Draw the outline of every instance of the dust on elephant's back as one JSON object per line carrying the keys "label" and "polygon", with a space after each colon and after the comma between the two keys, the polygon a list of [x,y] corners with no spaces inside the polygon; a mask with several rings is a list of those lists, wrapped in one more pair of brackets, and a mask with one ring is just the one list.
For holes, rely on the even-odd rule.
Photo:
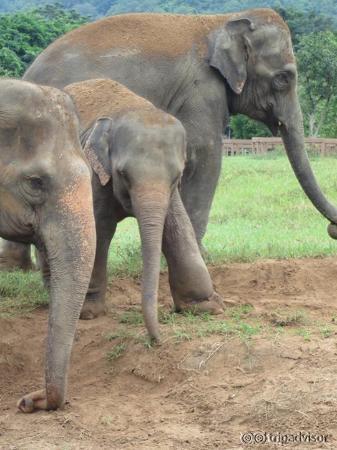
{"label": "dust on elephant's back", "polygon": [[[96,80],[91,80],[81,83],[74,83],[66,87],[65,91],[76,100],[76,106],[81,119],[81,125],[83,129],[88,128],[97,117],[98,113],[101,116],[109,116],[113,117],[122,116],[129,111],[142,111],[141,116],[145,124],[154,124],[159,125],[161,121],[163,126],[174,122],[173,117],[163,112],[160,116],[157,109],[148,100],[136,95],[123,85],[113,80],[101,79]],[[94,97],[92,94],[93,90],[95,93]]]}

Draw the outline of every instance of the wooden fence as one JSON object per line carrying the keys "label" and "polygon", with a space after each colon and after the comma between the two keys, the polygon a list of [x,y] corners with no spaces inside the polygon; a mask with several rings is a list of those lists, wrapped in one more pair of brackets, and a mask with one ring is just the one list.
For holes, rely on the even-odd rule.
{"label": "wooden fence", "polygon": [[[282,139],[280,138],[253,138],[249,140],[224,139],[223,140],[223,154],[226,156],[231,156],[251,154],[264,154],[275,149],[277,147],[283,146]],[[322,156],[337,155],[337,139],[307,138],[305,140],[306,149],[322,155]]]}

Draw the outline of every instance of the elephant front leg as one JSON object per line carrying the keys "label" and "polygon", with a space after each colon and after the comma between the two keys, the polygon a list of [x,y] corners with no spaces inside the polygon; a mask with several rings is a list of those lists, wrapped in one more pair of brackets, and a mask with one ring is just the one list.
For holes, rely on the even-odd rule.
{"label": "elephant front leg", "polygon": [[221,169],[222,157],[222,153],[221,134],[212,133],[209,137],[206,129],[204,136],[194,135],[197,132],[187,124],[186,126],[189,135],[194,137],[198,144],[194,144],[193,139],[188,145],[188,154],[192,155],[187,162],[181,183],[181,198],[194,230],[198,244],[200,249],[202,249],[202,240],[206,232],[210,212]]}
{"label": "elephant front leg", "polygon": [[30,245],[21,243],[13,242],[5,240],[1,240],[0,255],[0,271],[8,271],[19,270],[28,271],[34,269],[34,265],[31,258]]}
{"label": "elephant front leg", "polygon": [[107,263],[110,244],[116,229],[116,225],[115,223],[107,227],[103,224],[97,223],[100,221],[96,219],[96,228],[97,238],[96,252],[94,266],[87,294],[81,313],[80,318],[83,320],[90,320],[105,314],[106,310],[105,303],[105,297],[107,286]]}
{"label": "elephant front leg", "polygon": [[176,190],[172,197],[170,208],[168,212],[164,228],[163,243],[163,251],[168,264],[170,288],[177,311],[183,311],[190,310],[194,312],[207,312],[213,314],[219,314],[223,312],[224,305],[222,299],[214,290],[210,276],[206,266],[201,256],[192,225],[182,203],[178,190]]}

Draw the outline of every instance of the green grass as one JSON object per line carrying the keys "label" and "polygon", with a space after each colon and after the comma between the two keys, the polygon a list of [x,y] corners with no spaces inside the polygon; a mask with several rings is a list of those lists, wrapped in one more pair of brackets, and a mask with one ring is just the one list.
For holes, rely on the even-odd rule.
{"label": "green grass", "polygon": [[114,346],[114,348],[110,351],[108,352],[107,357],[109,361],[112,361],[117,359],[126,351],[127,347],[125,343],[123,342],[120,343]]}
{"label": "green grass", "polygon": [[[239,262],[252,261],[261,258],[270,258],[285,259],[297,257],[322,257],[337,254],[337,243],[330,239],[326,231],[327,221],[318,213],[304,194],[295,177],[288,161],[279,151],[262,157],[247,156],[228,158],[224,158],[222,172],[212,209],[208,228],[204,243],[208,253],[207,263]],[[23,274],[18,272],[11,274],[0,273],[0,315],[16,313],[21,310],[26,311],[46,303],[47,297],[42,287],[39,274]],[[130,218],[119,224],[109,254],[109,276],[136,275],[141,271],[140,243],[136,220]],[[337,158],[321,158],[313,156],[312,166],[324,193],[333,203],[337,204]],[[126,318],[126,321],[140,321],[140,318]]]}
{"label": "green grass", "polygon": [[296,329],[295,332],[296,335],[303,337],[304,341],[310,341],[312,337],[312,334],[310,330],[305,328],[299,328],[301,329]]}
{"label": "green grass", "polygon": [[144,323],[143,316],[141,312],[137,310],[128,310],[130,311],[126,311],[120,315],[119,319],[119,323],[123,323],[131,325],[137,325],[142,324]]}
{"label": "green grass", "polygon": [[[207,232],[204,241],[208,254],[207,259],[209,263],[238,262],[246,262],[264,258],[288,259],[298,257],[321,257],[337,254],[337,243],[328,236],[326,229],[328,223],[314,208],[301,189],[285,156],[271,154],[261,157],[248,156],[228,158],[224,158],[222,173],[213,204]],[[109,271],[111,275],[138,273],[141,267],[140,245],[136,220],[128,219],[120,223],[112,245],[109,257]],[[330,201],[337,204],[337,159],[312,157],[312,166],[322,189]]]}
{"label": "green grass", "polygon": [[[257,315],[254,309],[249,305],[240,305],[226,310],[224,314],[220,317],[207,314],[195,315],[189,313],[177,314],[161,307],[159,311],[162,344],[169,343],[176,345],[210,337],[214,337],[218,342],[224,342],[233,339],[238,339],[248,347],[253,344],[256,338],[266,338],[277,341],[283,335],[298,336],[305,342],[316,340],[329,339],[337,334],[334,318],[329,321],[321,321],[308,313],[301,310],[279,309],[274,313]],[[117,319],[120,325],[112,332],[104,337],[113,344],[106,357],[112,362],[117,359],[130,349],[135,344],[141,345],[146,349],[156,349],[157,345],[147,336],[143,321],[140,320],[138,308],[133,308],[118,315]]]}
{"label": "green grass", "polygon": [[36,272],[24,273],[20,271],[15,272],[0,272],[0,317],[8,317],[13,315],[17,315],[21,313],[25,313],[41,306],[47,305],[48,301],[48,295],[43,286],[40,274]]}
{"label": "green grass", "polygon": [[[242,305],[237,307],[229,309],[221,319],[215,316],[207,314],[194,315],[189,312],[181,314],[171,312],[166,309],[160,308],[159,313],[159,317],[161,325],[162,342],[170,342],[176,345],[196,339],[212,336],[217,336],[221,339],[226,339],[235,337],[248,344],[254,336],[264,334],[268,329],[270,334],[275,327],[271,327],[254,316],[252,308],[248,305]],[[113,332],[106,335],[106,339],[112,343],[112,347],[107,353],[107,357],[111,362],[119,358],[130,346],[130,344],[140,344],[147,349],[151,349],[157,346],[147,335],[143,323],[138,319],[139,315],[139,308],[133,308],[120,314],[117,319],[120,324]],[[320,329],[321,335],[325,337],[328,333],[323,324]],[[124,320],[126,316],[129,320]]]}
{"label": "green grass", "polygon": [[297,326],[306,324],[308,321],[307,315],[306,315],[305,311],[299,310],[275,310],[273,314],[272,314],[270,318],[270,322],[275,326],[282,327]]}

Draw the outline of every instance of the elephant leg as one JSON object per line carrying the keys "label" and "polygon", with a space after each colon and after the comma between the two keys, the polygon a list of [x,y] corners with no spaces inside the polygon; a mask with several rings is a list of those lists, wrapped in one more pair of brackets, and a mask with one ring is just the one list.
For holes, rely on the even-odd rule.
{"label": "elephant leg", "polygon": [[34,265],[31,258],[31,248],[29,244],[20,243],[4,240],[2,240],[0,250],[0,271],[6,271],[21,270],[28,271],[34,269]]}
{"label": "elephant leg", "polygon": [[105,297],[107,286],[107,263],[110,244],[116,230],[117,223],[109,224],[109,226],[96,218],[96,227],[97,239],[95,259],[94,265],[89,287],[80,317],[83,320],[90,320],[105,314]]}
{"label": "elephant leg", "polygon": [[193,226],[199,247],[202,249],[202,240],[206,232],[210,211],[221,169],[222,155],[221,141],[215,144],[213,140],[208,147],[200,148],[195,151],[191,149],[190,153],[197,155],[194,162],[187,166],[186,170],[182,179],[181,190],[181,197],[186,210]]}
{"label": "elephant leg", "polygon": [[164,228],[163,241],[163,251],[168,264],[169,274],[169,282],[171,291],[175,305],[177,311],[191,310],[195,312],[208,312],[212,314],[218,314],[222,312],[224,307],[222,299],[214,290],[212,282],[209,273],[200,253],[193,228],[182,202],[178,190],[176,190],[172,197]]}
{"label": "elephant leg", "polygon": [[40,250],[36,249],[35,255],[38,262],[39,269],[40,269],[43,281],[44,286],[49,292],[50,290],[50,268],[45,251]]}

